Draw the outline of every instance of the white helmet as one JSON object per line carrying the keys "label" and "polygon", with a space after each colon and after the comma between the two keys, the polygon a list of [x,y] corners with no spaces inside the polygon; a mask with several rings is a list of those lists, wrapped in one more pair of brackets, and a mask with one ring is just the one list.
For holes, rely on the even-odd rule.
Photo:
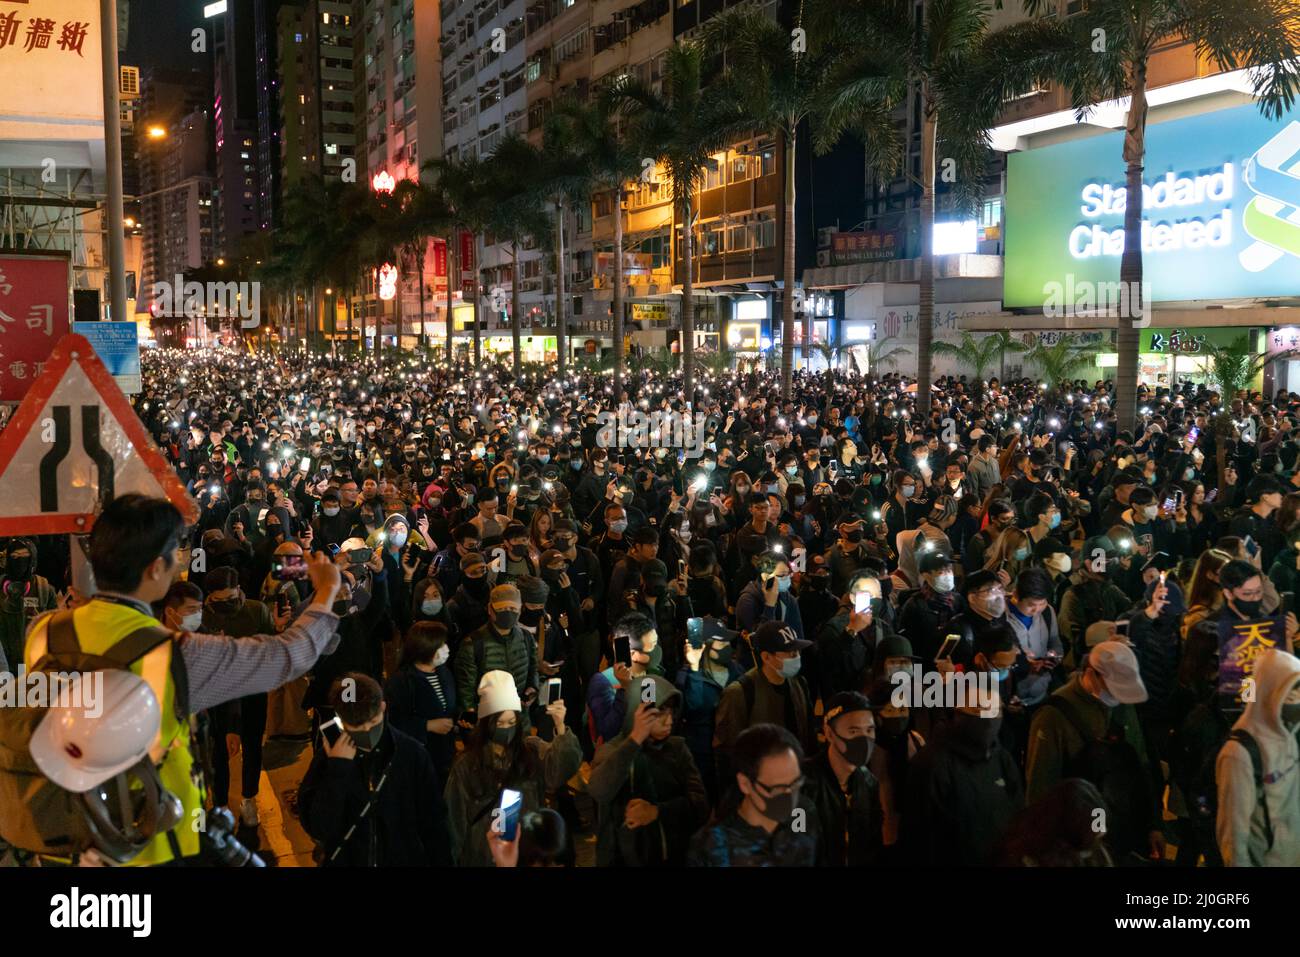
{"label": "white helmet", "polygon": [[144,680],[130,671],[116,670],[81,675],[82,689],[102,683],[99,702],[88,701],[86,695],[74,706],[51,707],[31,736],[30,751],[35,764],[48,779],[65,790],[80,793],[88,791],[133,766],[146,756],[160,729],[161,711],[155,694]]}
{"label": "white helmet", "polygon": [[78,804],[94,846],[116,863],[125,863],[140,853],[156,835],[170,831],[183,817],[182,801],[164,788],[149,752],[161,726],[161,710],[156,695],[144,680],[130,671],[116,669],[82,674],[82,684],[96,683],[102,690],[98,702],[82,700],[74,707],[51,707],[31,735],[30,752],[34,762],[51,783],[79,795]]}

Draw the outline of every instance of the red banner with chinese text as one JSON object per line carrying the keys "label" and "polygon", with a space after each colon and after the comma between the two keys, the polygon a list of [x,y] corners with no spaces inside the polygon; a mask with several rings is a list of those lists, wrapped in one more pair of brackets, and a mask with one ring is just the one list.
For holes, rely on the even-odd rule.
{"label": "red banner with chinese text", "polygon": [[71,280],[70,259],[65,256],[10,254],[0,254],[0,403],[19,402],[44,365],[58,340],[70,331],[71,307]]}

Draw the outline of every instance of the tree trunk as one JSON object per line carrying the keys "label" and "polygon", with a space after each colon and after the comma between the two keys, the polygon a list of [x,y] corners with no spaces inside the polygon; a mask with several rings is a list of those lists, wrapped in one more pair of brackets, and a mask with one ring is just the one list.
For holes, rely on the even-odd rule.
{"label": "tree trunk", "polygon": [[512,346],[514,369],[514,374],[517,379],[521,374],[521,327],[520,302],[519,247],[517,239],[511,243],[512,257],[511,280],[512,284],[511,297],[511,314]]}
{"label": "tree trunk", "polygon": [[621,401],[625,365],[624,290],[623,265],[623,223],[622,208],[623,188],[621,182],[614,192],[613,212],[614,218],[614,259],[613,270],[612,323],[614,343],[614,395],[616,403]]}
{"label": "tree trunk", "polygon": [[459,242],[459,230],[454,229],[448,244],[448,275],[446,324],[447,348],[447,359],[449,376],[454,374],[455,365],[454,360],[454,288],[459,285],[461,280],[456,253]]}
{"label": "tree trunk", "polygon": [[691,197],[688,192],[682,201],[683,223],[683,263],[684,269],[681,311],[681,347],[684,395],[689,408],[694,407],[694,316],[693,293],[693,239],[692,204]]}
{"label": "tree trunk", "polygon": [[424,272],[424,254],[427,249],[427,242],[421,241],[417,253],[417,277],[419,284],[420,322],[420,329],[417,340],[419,351],[424,354],[427,344],[427,340],[425,328],[425,310],[426,306],[425,285],[423,280]]}
{"label": "tree trunk", "polygon": [[1147,112],[1145,62],[1133,71],[1130,93],[1131,101],[1122,156],[1126,163],[1126,202],[1124,218],[1125,243],[1120,265],[1121,303],[1126,304],[1118,318],[1118,364],[1115,375],[1117,426],[1119,430],[1135,430],[1137,425],[1136,392],[1137,387],[1139,334],[1133,313],[1137,312],[1140,324],[1145,304],[1142,292],[1143,264],[1141,241],[1143,206],[1142,186]]}
{"label": "tree trunk", "polygon": [[481,364],[480,296],[480,285],[479,280],[481,256],[478,244],[480,238],[476,233],[473,237],[473,247],[475,255],[472,284],[473,296],[472,309],[474,366],[477,371]]}
{"label": "tree trunk", "polygon": [[[784,176],[783,259],[782,331],[781,393],[783,400],[791,396],[794,340],[795,227],[794,218],[795,184],[794,168],[796,140],[793,135],[782,135]],[[809,316],[805,315],[804,324],[804,334],[801,354],[806,363],[810,341],[808,331]]]}
{"label": "tree trunk", "polygon": [[565,376],[567,365],[567,327],[565,303],[565,255],[564,232],[565,219],[563,202],[557,202],[557,216],[556,283],[556,330],[558,369],[558,375],[562,380]]}
{"label": "tree trunk", "polygon": [[919,416],[928,418],[931,402],[931,350],[933,337],[934,305],[934,263],[933,252],[935,163],[936,157],[937,122],[932,110],[927,88],[923,88],[923,120],[921,150],[922,195],[920,214],[920,236],[921,246],[919,287],[916,409]]}

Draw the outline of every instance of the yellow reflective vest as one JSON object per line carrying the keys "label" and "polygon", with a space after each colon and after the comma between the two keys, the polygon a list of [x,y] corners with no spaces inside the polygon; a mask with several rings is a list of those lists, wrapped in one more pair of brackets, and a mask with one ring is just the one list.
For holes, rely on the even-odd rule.
{"label": "yellow reflective vest", "polygon": [[[181,822],[170,832],[157,835],[142,852],[129,862],[129,866],[151,866],[175,860],[171,841],[176,840],[182,856],[189,857],[199,853],[199,831],[204,818],[204,795],[200,785],[201,777],[191,750],[191,729],[189,716],[178,717],[175,706],[175,690],[171,670],[171,657],[175,650],[174,642],[165,642],[135,662],[130,669],[150,686],[161,706],[162,718],[159,735],[149,752],[159,770],[162,785],[181,800],[185,812]],[[129,634],[146,627],[163,627],[159,621],[129,605],[101,600],[93,600],[73,612],[73,626],[80,646],[85,653],[101,655]],[[46,655],[49,614],[34,622],[27,637],[24,656],[26,666],[29,670]]]}

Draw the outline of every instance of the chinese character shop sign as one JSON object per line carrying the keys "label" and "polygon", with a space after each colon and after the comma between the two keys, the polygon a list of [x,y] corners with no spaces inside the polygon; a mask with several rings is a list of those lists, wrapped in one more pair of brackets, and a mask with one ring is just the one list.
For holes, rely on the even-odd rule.
{"label": "chinese character shop sign", "polygon": [[23,397],[32,381],[41,371],[56,342],[69,331],[71,294],[70,261],[66,256],[42,256],[0,253],[0,402],[17,402]]}
{"label": "chinese character shop sign", "polygon": [[[77,139],[87,136],[94,123],[100,124],[98,136],[102,139],[102,76],[99,4],[96,0],[31,0],[21,3],[10,0],[0,0],[0,139]],[[62,129],[63,136],[54,136],[54,131]]]}

